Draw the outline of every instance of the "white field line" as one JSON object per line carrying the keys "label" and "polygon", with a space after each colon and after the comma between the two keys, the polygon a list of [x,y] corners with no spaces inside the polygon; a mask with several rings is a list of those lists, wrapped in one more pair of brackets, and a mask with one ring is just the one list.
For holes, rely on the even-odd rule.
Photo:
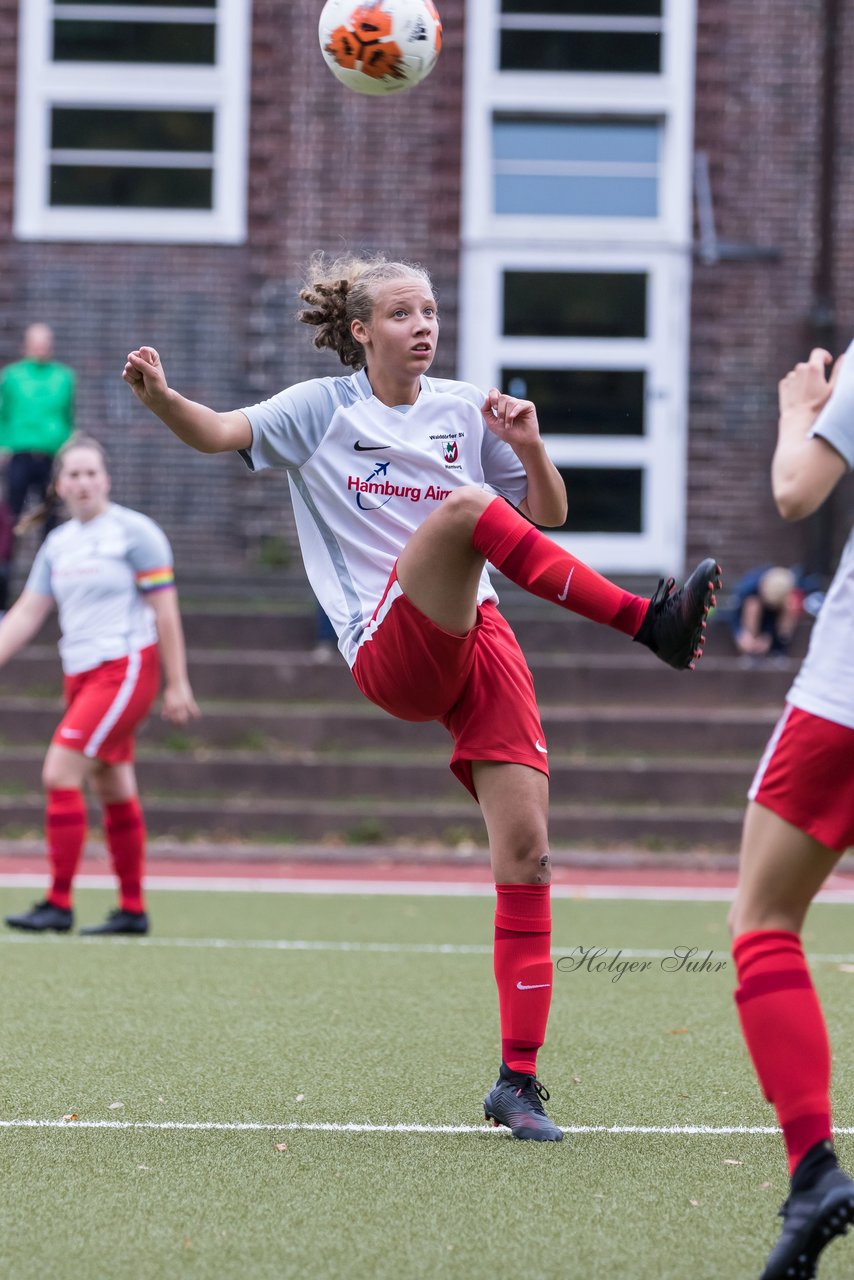
{"label": "white field line", "polygon": [[[508,1137],[506,1129],[482,1125],[375,1124],[368,1123],[308,1122],[287,1122],[278,1124],[257,1122],[211,1122],[90,1120],[0,1119],[0,1129],[95,1129],[129,1131],[177,1131],[314,1132],[404,1134],[466,1134]],[[578,1135],[609,1134],[615,1135],[716,1136],[737,1136],[744,1135],[777,1136],[782,1131],[772,1126],[721,1126],[695,1125],[657,1126],[616,1125],[562,1125],[564,1133]],[[854,1135],[854,1127],[835,1127],[833,1133],[840,1135]]]}
{"label": "white field line", "polygon": [[[0,933],[0,944],[58,946],[72,942],[74,946],[231,950],[297,952],[434,955],[453,956],[492,956],[494,947],[485,944],[409,943],[283,939],[249,939],[116,936],[108,939],[98,937],[76,936],[69,939],[48,933]],[[613,946],[605,948],[584,947],[585,954],[601,951],[601,955],[591,955],[592,963],[625,960],[661,960],[674,957],[674,949],[649,949]],[[807,953],[809,963],[854,964],[854,953]],[[551,954],[557,957],[573,958],[581,969],[586,971],[586,962],[579,956],[579,943],[562,946],[552,945]],[[701,949],[691,958],[695,961],[728,962],[732,959],[729,951]]]}
{"label": "white field line", "polygon": [[[429,881],[259,878],[203,876],[172,876],[154,874],[146,877],[146,887],[152,890],[278,893],[330,895],[468,897],[493,896],[495,886],[488,882]],[[729,902],[734,898],[735,889],[679,886],[551,884],[552,898],[580,900],[623,900]],[[24,872],[0,874],[0,888],[44,888],[46,875]],[[112,875],[87,873],[77,877],[75,883],[78,888],[111,889],[115,887],[115,879]],[[814,901],[828,903],[854,903],[854,888],[822,890]]]}

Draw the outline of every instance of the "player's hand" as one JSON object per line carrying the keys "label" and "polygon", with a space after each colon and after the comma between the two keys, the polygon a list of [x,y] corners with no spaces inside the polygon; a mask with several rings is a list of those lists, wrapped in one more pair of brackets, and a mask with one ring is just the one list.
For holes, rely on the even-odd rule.
{"label": "player's hand", "polygon": [[540,438],[539,427],[535,405],[531,402],[502,393],[496,388],[490,388],[481,407],[481,413],[490,431],[513,447],[522,447],[539,442]]}
{"label": "player's hand", "polygon": [[122,377],[142,403],[151,408],[168,393],[168,385],[158,352],[153,347],[143,346],[128,354]]}
{"label": "player's hand", "polygon": [[811,351],[808,361],[799,363],[778,383],[779,415],[799,413],[814,420],[830,397],[841,367],[843,357],[837,359],[829,381],[825,372],[832,359],[830,353],[819,347]]}
{"label": "player's hand", "polygon": [[202,714],[195,700],[189,682],[174,682],[165,686],[163,693],[163,702],[161,714],[163,719],[175,724],[185,724],[191,719],[197,719]]}

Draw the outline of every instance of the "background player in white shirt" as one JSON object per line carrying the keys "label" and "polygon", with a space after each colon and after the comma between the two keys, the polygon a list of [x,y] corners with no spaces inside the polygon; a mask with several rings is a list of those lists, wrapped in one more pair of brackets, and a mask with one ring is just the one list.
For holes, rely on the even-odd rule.
{"label": "background player in white shirt", "polygon": [[159,686],[158,643],[165,670],[163,717],[178,724],[199,714],[187,676],[184,643],[169,544],[161,529],[146,516],[109,502],[110,483],[102,448],[92,437],[75,436],[57,454],[54,487],[72,518],[51,532],[40,548],[21,596],[0,623],[0,667],[36,634],[55,604],[58,608],[66,709],[46,755],[42,774],[46,795],[46,836],[53,880],[45,900],[26,913],[5,917],[8,926],[33,931],[68,931],[73,925],[72,886],[86,838],[87,814],[83,788],[90,781],[103,808],[105,837],[119,884],[119,906],[103,924],[80,931],[87,934],[146,933],[149,927],[142,891],[145,833],[134,768],[134,733],[148,713]]}
{"label": "background player in white shirt", "polygon": [[702,649],[705,620],[721,575],[713,559],[702,562],[680,592],[663,581],[652,602],[612,585],[539,532],[534,525],[561,526],[567,515],[565,484],[544,450],[534,404],[491,390],[487,396],[468,384],[427,378],[438,339],[437,305],[428,275],[418,267],[377,257],[312,260],[301,319],[315,329],[315,346],[334,351],[355,374],[300,383],[257,405],[223,414],[188,400],[169,388],[156,350],[146,346],[129,353],[123,376],[140,400],[180,438],[202,452],[242,451],[251,468],[287,468],[306,571],[362,692],[393,715],[410,720],[442,720],[455,739],[451,768],[482,806],[498,894],[494,959],[500,1006],[502,1061],[498,1082],[485,1101],[486,1117],[507,1125],[518,1138],[553,1141],[563,1136],[542,1109],[545,1092],[536,1078],[536,1053],[543,1042],[551,994],[547,748],[529,670],[511,630],[499,612],[486,561],[533,593],[623,631],[678,668],[692,667]]}
{"label": "background player in white shirt", "polygon": [[[744,1036],[766,1099],[774,1103],[784,1136],[792,1181],[781,1233],[761,1280],[814,1276],[819,1251],[854,1219],[854,1182],[838,1166],[833,1146],[829,1095],[831,1055],[823,1014],[807,968],[800,937],[808,906],[846,848],[854,844],[854,535],[852,531],[812,633],[809,649],[752,784],[742,840],[739,888],[730,919],[739,985],[736,1000]],[[772,465],[772,487],[777,507],[786,520],[800,520],[819,508],[854,463],[854,343],[826,381],[827,352],[816,349],[781,381],[779,437]]]}

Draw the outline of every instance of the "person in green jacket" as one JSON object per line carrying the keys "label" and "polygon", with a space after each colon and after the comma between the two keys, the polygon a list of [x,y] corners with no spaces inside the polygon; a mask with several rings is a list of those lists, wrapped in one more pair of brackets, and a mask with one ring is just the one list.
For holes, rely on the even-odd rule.
{"label": "person in green jacket", "polygon": [[[14,547],[13,531],[30,492],[34,490],[43,503],[47,497],[54,456],[74,430],[74,401],[76,376],[73,370],[53,359],[54,336],[50,326],[35,322],[25,329],[21,360],[10,364],[0,371],[0,454],[8,455],[5,483],[6,531],[0,546],[0,614],[7,608]],[[45,537],[53,525],[48,521],[45,528]]]}

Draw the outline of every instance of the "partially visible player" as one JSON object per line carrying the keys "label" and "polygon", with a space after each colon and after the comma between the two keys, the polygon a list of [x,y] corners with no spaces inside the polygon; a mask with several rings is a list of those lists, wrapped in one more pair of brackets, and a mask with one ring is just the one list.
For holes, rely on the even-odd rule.
{"label": "partially visible player", "polygon": [[247,409],[219,413],[184,398],[168,386],[157,351],[146,346],[129,353],[123,376],[135,393],[182,441],[203,452],[242,451],[252,470],[282,466],[288,473],[306,572],[361,691],[399,719],[443,722],[455,740],[451,769],[482,806],[498,895],[493,963],[499,992],[502,1056],[499,1080],[485,1101],[486,1117],[507,1125],[518,1138],[553,1141],[564,1136],[543,1112],[544,1090],[536,1078],[536,1056],[544,1038],[551,996],[547,748],[528,664],[501,613],[485,567],[488,560],[525,589],[641,641],[676,668],[692,667],[702,649],[706,617],[720,576],[714,560],[702,561],[680,592],[664,581],[652,601],[618,588],[551,541],[533,525],[560,526],[566,518],[566,490],[542,443],[534,404],[490,389],[487,395],[467,383],[427,378],[438,340],[437,306],[428,275],[421,268],[380,258],[313,259],[300,319],[315,329],[315,346],[335,351],[352,376],[305,381]]}
{"label": "partially visible player", "polygon": [[103,808],[105,837],[119,885],[119,905],[101,925],[80,930],[86,934],[146,934],[149,927],[142,885],[146,833],[133,764],[135,731],[146,717],[159,688],[158,644],[165,671],[163,717],[180,724],[199,714],[187,676],[184,644],[169,543],[161,530],[149,517],[108,501],[110,485],[103,449],[92,436],[73,436],[57,453],[54,487],[72,518],[51,532],[39,550],[21,596],[0,623],[0,667],[35,635],[55,605],[58,609],[66,709],[47,752],[42,773],[46,796],[46,841],[52,877],[47,897],[27,912],[6,917],[5,924],[21,930],[67,932],[73,925],[72,890],[88,827],[83,786],[90,781]]}
{"label": "partially visible player", "polygon": [[[829,1093],[831,1056],[824,1020],[799,937],[810,903],[846,848],[854,844],[854,536],[852,532],[811,636],[810,646],[751,786],[741,848],[740,882],[730,921],[739,986],[735,995],[743,1033],[765,1096],[775,1106],[788,1154],[792,1190],[782,1210],[783,1229],[761,1278],[813,1277],[819,1251],[854,1219],[854,1181],[839,1168],[833,1144]],[[828,383],[824,369],[832,357],[817,348],[780,382],[779,438],[772,465],[772,489],[780,513],[788,520],[801,520],[819,508],[854,462],[854,343]]]}

